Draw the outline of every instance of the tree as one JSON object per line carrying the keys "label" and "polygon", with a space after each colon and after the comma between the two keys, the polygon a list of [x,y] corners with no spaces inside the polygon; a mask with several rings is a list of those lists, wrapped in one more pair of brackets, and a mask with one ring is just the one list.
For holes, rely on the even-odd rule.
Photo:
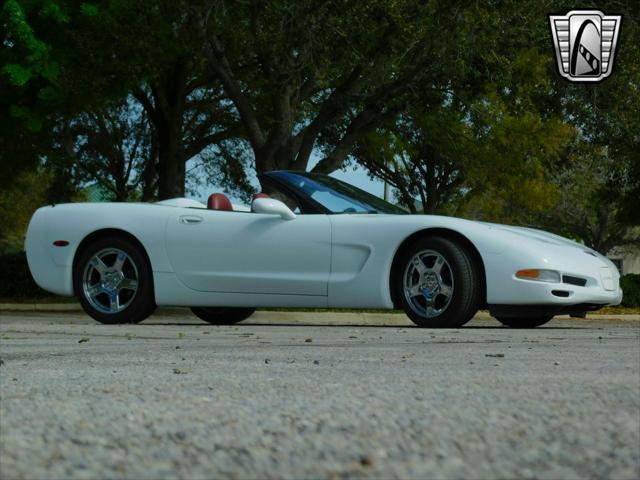
{"label": "tree", "polygon": [[[109,22],[114,18],[109,12],[127,9],[126,18],[138,18],[133,7],[117,2],[107,8],[107,2],[86,3],[51,0],[6,0],[1,15],[3,46],[0,56],[0,106],[2,113],[0,120],[0,170],[2,181],[8,183],[20,170],[38,168],[45,162],[55,174],[54,184],[64,188],[64,183],[71,180],[72,170],[58,147],[58,135],[63,125],[84,112],[104,109],[110,102],[126,97],[127,88],[143,73],[146,63],[140,61],[140,53],[152,54],[155,50],[139,41],[140,49],[127,56],[113,50],[116,43],[110,35],[119,33],[109,30]],[[54,200],[70,200],[60,195],[65,191],[70,194],[73,189],[59,188],[51,192]],[[135,32],[145,35],[142,24]]]}
{"label": "tree", "polygon": [[218,90],[201,86],[202,79],[190,76],[188,67],[179,61],[148,82],[146,87],[135,89],[135,97],[144,108],[154,130],[154,135],[158,142],[158,197],[162,199],[185,196],[186,162],[200,153],[205,149],[237,135],[236,121],[226,105]]}
{"label": "tree", "polygon": [[8,0],[3,7],[1,20],[3,43],[1,57],[0,98],[3,116],[0,120],[0,173],[7,182],[11,172],[35,166],[42,161],[63,163],[55,168],[62,172],[69,170],[59,152],[53,133],[89,114],[100,114],[133,93],[145,109],[157,141],[158,159],[157,165],[159,197],[183,196],[185,162],[218,138],[213,136],[222,130],[218,123],[230,120],[223,112],[229,108],[220,103],[219,86],[204,70],[197,38],[189,33],[190,20],[179,3],[166,1],[73,3],[53,0]]}
{"label": "tree", "polygon": [[405,104],[404,94],[419,85],[427,85],[442,73],[442,64],[435,60],[453,37],[459,8],[440,2],[388,1],[328,2],[279,0],[236,3],[205,1],[195,10],[195,26],[200,32],[208,67],[223,86],[226,96],[235,108],[243,128],[243,135],[252,149],[257,172],[286,168],[303,170],[307,168],[311,153],[324,135],[334,139],[314,171],[330,172],[341,167],[357,141],[370,131],[402,110]]}
{"label": "tree", "polygon": [[555,199],[555,187],[549,183],[548,169],[560,160],[564,149],[573,136],[573,130],[558,114],[548,113],[538,99],[551,89],[550,82],[545,79],[544,58],[536,49],[525,48],[511,54],[515,57],[509,69],[503,69],[501,76],[495,76],[494,82],[474,86],[473,69],[443,86],[439,95],[429,92],[416,92],[409,108],[391,123],[363,140],[354,153],[355,159],[369,170],[371,174],[386,181],[395,188],[400,201],[411,210],[427,213],[454,213],[477,219],[515,223],[532,223],[543,210],[550,207]]}
{"label": "tree", "polygon": [[95,68],[109,76],[117,76],[116,82],[125,82],[128,91],[142,107],[152,129],[157,149],[157,194],[161,199],[185,195],[185,163],[201,152],[206,147],[234,134],[233,125],[235,121],[224,102],[218,82],[204,69],[198,37],[192,33],[190,16],[181,2],[163,1],[138,2],[105,2],[95,6],[97,14],[92,18],[91,29],[76,34],[84,40],[82,48],[94,59],[103,63]]}
{"label": "tree", "polygon": [[399,201],[413,213],[441,213],[464,193],[466,167],[476,156],[477,147],[474,143],[472,130],[464,121],[462,114],[449,104],[430,109],[411,109],[385,128],[370,133],[359,142],[353,155],[359,164],[365,167],[371,175],[383,180],[395,189]]}
{"label": "tree", "polygon": [[[2,45],[0,52],[0,184],[6,186],[23,169],[36,166],[38,162],[37,151],[44,149],[51,139],[49,134],[53,116],[50,109],[60,107],[62,98],[56,87],[65,60],[60,51],[52,51],[51,44],[55,36],[59,38],[65,35],[56,33],[75,21],[70,16],[59,9],[56,2],[44,0],[31,2],[27,5],[16,0],[6,0],[0,12],[0,38]],[[45,23],[54,26],[41,35]]]}
{"label": "tree", "polygon": [[560,202],[541,219],[545,224],[582,241],[604,254],[618,246],[636,245],[640,242],[640,210],[637,205],[640,194],[640,97],[640,26],[637,20],[640,16],[640,5],[636,3],[610,1],[598,6],[605,12],[624,12],[612,75],[603,83],[587,85],[559,81],[554,96],[557,100],[555,107],[575,127],[578,134],[561,168],[551,174],[561,193]]}
{"label": "tree", "polygon": [[[558,172],[553,180],[558,187],[559,202],[543,216],[544,227],[551,231],[583,241],[587,246],[605,254],[617,247],[640,245],[640,236],[636,225],[631,224],[620,214],[625,205],[618,200],[626,193],[624,184],[619,184],[615,193],[609,188],[616,175],[615,160],[607,155],[606,148],[597,154],[587,151],[574,152],[569,163]],[[611,202],[612,196],[618,197],[615,201]]]}
{"label": "tree", "polygon": [[144,111],[132,97],[122,102],[99,111],[85,112],[59,127],[59,147],[62,156],[66,156],[70,161],[70,166],[74,171],[74,178],[81,183],[97,182],[110,194],[113,200],[120,201],[139,199],[146,201],[156,197],[157,183],[156,171],[158,152],[157,142]]}

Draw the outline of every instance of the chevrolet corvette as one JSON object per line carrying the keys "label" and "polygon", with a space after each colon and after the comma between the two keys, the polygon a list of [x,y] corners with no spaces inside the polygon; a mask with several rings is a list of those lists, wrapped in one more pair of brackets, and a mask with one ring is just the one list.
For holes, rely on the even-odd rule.
{"label": "chevrolet corvette", "polygon": [[25,244],[29,268],[37,284],[51,293],[77,297],[87,314],[102,323],[128,323],[144,321],[158,306],[187,306],[201,319],[214,324],[230,324],[245,320],[259,307],[401,309],[420,327],[458,327],[468,322],[479,309],[486,309],[504,325],[519,328],[538,327],[560,313],[579,316],[607,305],[620,304],[622,296],[617,268],[604,255],[573,241],[544,231],[433,215],[412,215],[396,206],[333,177],[304,172],[276,171],[261,175],[262,193],[256,195],[249,206],[233,205],[223,193],[213,193],[205,204],[184,197],[152,203],[84,203],[49,205],[36,210],[30,222]]}

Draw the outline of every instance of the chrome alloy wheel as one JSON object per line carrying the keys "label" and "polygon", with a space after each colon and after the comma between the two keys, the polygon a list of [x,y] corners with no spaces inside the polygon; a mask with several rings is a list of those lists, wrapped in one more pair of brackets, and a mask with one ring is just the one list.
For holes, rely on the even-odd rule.
{"label": "chrome alloy wheel", "polygon": [[454,289],[453,273],[451,267],[445,258],[438,252],[431,250],[423,250],[414,255],[408,263],[403,276],[403,289],[406,301],[412,310],[422,317],[433,318],[442,314],[450,304]]}
{"label": "chrome alloy wheel", "polygon": [[86,264],[82,278],[82,286],[84,295],[91,306],[102,313],[113,314],[121,312],[127,308],[133,301],[138,290],[138,271],[136,265],[128,254],[118,248],[106,248],[96,253]]}

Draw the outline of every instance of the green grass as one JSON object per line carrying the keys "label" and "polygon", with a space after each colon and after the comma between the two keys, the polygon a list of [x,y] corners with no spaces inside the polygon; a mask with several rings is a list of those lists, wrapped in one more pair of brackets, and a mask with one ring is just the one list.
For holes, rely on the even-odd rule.
{"label": "green grass", "polygon": [[617,314],[633,314],[637,315],[640,314],[640,307],[622,307],[616,306],[618,307],[606,307],[594,313],[601,314],[606,314],[610,315]]}

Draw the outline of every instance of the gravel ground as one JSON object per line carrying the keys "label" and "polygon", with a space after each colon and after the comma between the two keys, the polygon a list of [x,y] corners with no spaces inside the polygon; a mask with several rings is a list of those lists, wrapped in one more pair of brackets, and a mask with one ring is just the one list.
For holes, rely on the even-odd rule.
{"label": "gravel ground", "polygon": [[511,330],[485,319],[473,321],[468,328],[436,331],[394,326],[315,326],[287,325],[286,319],[269,326],[259,315],[252,323],[226,327],[207,326],[186,315],[156,316],[137,326],[101,326],[79,314],[0,314],[0,479],[9,479],[291,478],[596,478],[635,479],[640,478],[640,323],[620,320],[558,320],[536,330]]}

